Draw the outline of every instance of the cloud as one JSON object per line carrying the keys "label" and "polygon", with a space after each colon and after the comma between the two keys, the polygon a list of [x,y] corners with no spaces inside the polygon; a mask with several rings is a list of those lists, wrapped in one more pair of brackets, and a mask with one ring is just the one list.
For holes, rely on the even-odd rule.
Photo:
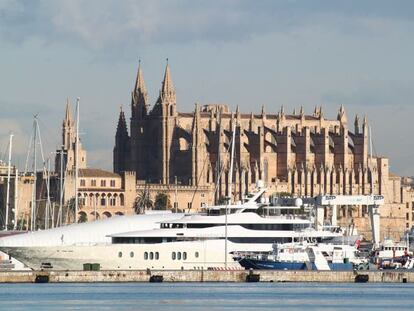
{"label": "cloud", "polygon": [[335,90],[328,92],[322,96],[322,101],[330,103],[363,106],[381,106],[385,105],[398,106],[411,106],[412,104],[411,98],[414,98],[414,89],[407,83],[391,81],[371,81],[369,82],[361,83],[354,89],[349,91],[339,90]]}
{"label": "cloud", "polygon": [[127,0],[123,1],[107,0],[94,1],[86,0],[64,0],[60,1],[42,0],[25,1],[21,0],[12,1],[6,0],[0,6],[0,20],[1,36],[10,42],[19,43],[34,38],[46,43],[72,40],[92,49],[117,48],[147,44],[182,43],[197,41],[222,42],[247,39],[252,36],[272,32],[283,32],[302,27],[317,25],[326,26],[325,22],[331,23],[329,27],[341,27],[340,22],[345,16],[347,25],[352,25],[369,30],[378,26],[382,19],[413,19],[414,5],[409,1],[399,1],[399,6],[395,2],[383,1],[339,1],[255,1],[233,0],[217,2],[213,1],[186,1],[180,0],[162,1],[158,0],[146,1]]}

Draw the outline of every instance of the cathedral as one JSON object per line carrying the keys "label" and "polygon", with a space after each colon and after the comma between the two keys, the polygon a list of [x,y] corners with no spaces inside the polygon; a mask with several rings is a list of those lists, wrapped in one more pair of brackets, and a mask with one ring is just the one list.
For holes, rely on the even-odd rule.
{"label": "cathedral", "polygon": [[[384,194],[388,187],[393,187],[389,177],[388,158],[374,157],[369,154],[369,129],[366,116],[361,120],[358,115],[350,125],[344,106],[340,106],[336,119],[326,119],[321,107],[316,107],[312,114],[306,115],[303,108],[288,115],[282,106],[277,114],[268,114],[263,106],[260,113],[242,113],[238,106],[234,113],[225,105],[196,105],[193,112],[178,112],[176,92],[173,84],[170,67],[167,63],[159,95],[154,105],[150,104],[149,98],[145,85],[141,64],[139,65],[135,84],[131,97],[130,133],[124,113],[121,109],[116,134],[114,152],[114,171],[118,173],[125,171],[135,171],[137,179],[148,183],[171,184],[178,180],[178,184],[193,186],[211,186],[214,190],[216,200],[230,196],[235,200],[239,199],[251,189],[259,179],[264,181],[269,188],[276,192],[290,193],[303,196],[315,196],[321,194]],[[235,148],[233,180],[230,181],[230,148],[233,131],[235,131]],[[232,194],[228,193],[230,182],[234,184]]]}

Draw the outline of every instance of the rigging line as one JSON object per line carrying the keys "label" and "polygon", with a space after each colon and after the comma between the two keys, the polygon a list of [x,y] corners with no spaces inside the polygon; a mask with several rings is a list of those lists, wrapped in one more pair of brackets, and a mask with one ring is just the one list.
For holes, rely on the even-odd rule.
{"label": "rigging line", "polygon": [[[38,119],[38,123],[40,123],[40,126],[46,131],[46,135],[43,135],[43,141],[45,142],[45,146],[51,146],[55,145],[56,141],[53,135],[53,139],[52,137],[52,133],[55,133],[55,129],[54,129],[46,123],[44,122],[40,119]],[[53,152],[54,150],[50,151]],[[45,148],[48,149],[48,147]],[[60,148],[59,146],[58,148]]]}
{"label": "rigging line", "polygon": [[24,174],[26,175],[28,171],[29,160],[32,147],[34,131],[33,130],[33,125],[32,127],[32,131],[31,131],[29,143],[28,148],[27,155],[25,163],[25,167]]}
{"label": "rigging line", "polygon": [[37,119],[36,118],[36,122],[38,137],[40,148],[41,155],[43,167],[44,170],[46,167],[46,162],[44,156],[42,141],[40,129]]}

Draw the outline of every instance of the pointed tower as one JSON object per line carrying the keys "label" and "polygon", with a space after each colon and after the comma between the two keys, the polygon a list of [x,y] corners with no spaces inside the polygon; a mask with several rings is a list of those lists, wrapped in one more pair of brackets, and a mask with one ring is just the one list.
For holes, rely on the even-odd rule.
{"label": "pointed tower", "polygon": [[136,80],[134,89],[132,93],[131,107],[131,111],[132,119],[142,119],[148,113],[149,109],[149,105],[148,94],[146,89],[142,71],[141,66],[141,60],[139,63]]}
{"label": "pointed tower", "polygon": [[72,117],[71,109],[69,100],[68,98],[66,102],[65,117],[62,124],[62,145],[64,149],[70,149],[71,147],[75,142],[76,135],[75,130],[75,123]]}
{"label": "pointed tower", "polygon": [[124,155],[129,163],[125,165],[131,170],[135,171],[137,179],[145,179],[146,169],[145,165],[143,165],[145,156],[145,149],[146,121],[148,117],[149,105],[148,95],[145,84],[142,70],[141,61],[139,61],[136,80],[131,96],[131,114],[130,131],[131,129],[130,138],[130,153]]}
{"label": "pointed tower", "polygon": [[[65,112],[65,116],[62,125],[62,143],[61,148],[56,151],[55,162],[55,171],[59,174],[61,167],[61,163],[63,171],[73,170],[75,166],[76,136],[75,122],[72,116],[71,107],[69,99],[67,99],[66,104]],[[78,157],[79,161],[78,168],[86,168],[86,151],[82,147],[80,139],[79,140]]]}
{"label": "pointed tower", "polygon": [[167,58],[167,62],[161,89],[159,93],[159,96],[153,110],[154,114],[158,115],[169,116],[175,116],[176,110],[176,94],[174,86],[172,81],[169,64]]}
{"label": "pointed tower", "polygon": [[360,132],[360,120],[358,114],[356,114],[354,124],[354,132],[355,134],[359,134]]}
{"label": "pointed tower", "polygon": [[167,62],[161,89],[156,103],[150,114],[153,118],[157,118],[156,124],[154,123],[155,128],[151,128],[153,132],[157,133],[158,137],[151,137],[152,140],[156,140],[158,144],[154,153],[156,153],[155,157],[158,161],[156,171],[157,179],[166,184],[173,182],[174,176],[174,169],[171,160],[171,149],[173,145],[174,130],[176,125],[177,118],[176,103],[176,95],[171,76],[170,67],[167,58]]}
{"label": "pointed tower", "polygon": [[129,153],[129,138],[126,120],[125,115],[121,106],[118,122],[117,129],[115,137],[115,146],[113,152],[113,168],[115,173],[120,173],[127,170],[128,168],[127,162]]}

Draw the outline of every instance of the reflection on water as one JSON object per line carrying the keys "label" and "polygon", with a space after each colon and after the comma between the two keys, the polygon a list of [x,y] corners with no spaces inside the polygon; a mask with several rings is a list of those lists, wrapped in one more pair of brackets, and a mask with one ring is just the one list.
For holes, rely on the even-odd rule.
{"label": "reflection on water", "polygon": [[89,310],[93,309],[106,310],[243,310],[258,310],[262,309],[271,310],[321,310],[384,310],[392,308],[403,310],[414,304],[414,284],[341,284],[319,283],[169,283],[83,283],[81,284],[0,284],[0,310]]}

